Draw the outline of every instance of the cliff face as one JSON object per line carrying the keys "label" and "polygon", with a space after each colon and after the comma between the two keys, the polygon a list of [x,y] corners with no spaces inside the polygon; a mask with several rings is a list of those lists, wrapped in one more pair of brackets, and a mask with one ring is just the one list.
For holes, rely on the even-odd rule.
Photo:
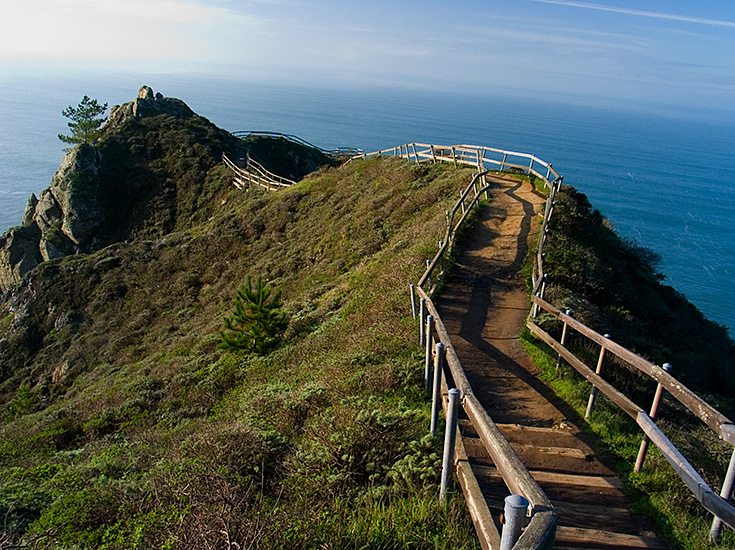
{"label": "cliff face", "polygon": [[181,100],[155,95],[149,87],[143,87],[134,101],[113,108],[100,140],[93,145],[81,144],[65,156],[49,187],[37,197],[30,196],[21,226],[9,229],[0,238],[0,290],[6,290],[19,282],[23,276],[41,262],[75,254],[92,252],[112,243],[127,240],[137,235],[161,236],[195,213],[203,217],[201,200],[208,173],[221,159],[222,151],[233,151],[238,146],[235,138],[196,114]]}

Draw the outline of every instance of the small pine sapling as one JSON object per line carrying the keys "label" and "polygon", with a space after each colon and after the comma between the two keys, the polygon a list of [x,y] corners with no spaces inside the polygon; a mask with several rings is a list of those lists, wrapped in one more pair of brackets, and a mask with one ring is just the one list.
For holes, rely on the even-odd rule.
{"label": "small pine sapling", "polygon": [[224,317],[225,330],[220,332],[223,349],[251,351],[260,354],[264,353],[276,345],[279,341],[288,324],[286,314],[281,308],[282,304],[279,290],[271,297],[271,290],[267,288],[262,278],[258,277],[254,290],[249,275],[245,284],[238,290],[234,303],[234,311],[231,317]]}

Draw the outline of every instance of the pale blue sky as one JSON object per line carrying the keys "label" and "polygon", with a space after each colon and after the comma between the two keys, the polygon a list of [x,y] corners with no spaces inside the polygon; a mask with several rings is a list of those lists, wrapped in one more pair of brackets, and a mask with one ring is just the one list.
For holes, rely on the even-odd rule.
{"label": "pale blue sky", "polygon": [[4,0],[0,25],[0,77],[21,69],[27,72],[66,68],[151,73],[197,72],[264,81],[351,87],[382,85],[458,91],[568,98],[594,105],[636,106],[644,102],[675,110],[694,109],[735,110],[735,1],[521,0],[510,2],[474,0],[458,3],[430,0],[387,1],[213,0]]}

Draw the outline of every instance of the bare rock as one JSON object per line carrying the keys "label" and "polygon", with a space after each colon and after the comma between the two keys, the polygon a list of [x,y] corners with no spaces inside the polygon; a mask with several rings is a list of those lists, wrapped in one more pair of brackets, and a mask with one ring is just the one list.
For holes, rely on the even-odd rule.
{"label": "bare rock", "polygon": [[6,290],[19,282],[21,278],[43,260],[39,248],[39,243],[41,236],[41,230],[34,224],[27,226],[20,226],[10,229],[0,237],[0,290]]}

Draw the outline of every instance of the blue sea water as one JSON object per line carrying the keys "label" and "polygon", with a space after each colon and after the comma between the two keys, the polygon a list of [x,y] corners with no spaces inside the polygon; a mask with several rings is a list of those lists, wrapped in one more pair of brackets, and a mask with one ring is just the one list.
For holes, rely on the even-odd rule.
{"label": "blue sea water", "polygon": [[0,230],[19,224],[28,196],[47,187],[63,156],[63,144],[55,137],[68,129],[60,111],[86,94],[115,105],[133,99],[139,86],[146,83],[165,95],[182,98],[192,109],[227,130],[268,130],[295,134],[321,147],[354,146],[370,151],[413,141],[448,145],[462,143],[489,146],[532,153],[552,164],[567,182],[588,195],[593,205],[611,220],[620,234],[658,252],[663,257],[659,267],[669,282],[713,320],[735,329],[735,305],[731,292],[735,276],[735,123],[690,117],[669,118],[658,115],[529,99],[380,89],[320,89],[226,80],[203,76],[164,76],[146,77],[119,75],[94,78],[84,74],[48,77],[11,77],[0,76],[0,176]]}

